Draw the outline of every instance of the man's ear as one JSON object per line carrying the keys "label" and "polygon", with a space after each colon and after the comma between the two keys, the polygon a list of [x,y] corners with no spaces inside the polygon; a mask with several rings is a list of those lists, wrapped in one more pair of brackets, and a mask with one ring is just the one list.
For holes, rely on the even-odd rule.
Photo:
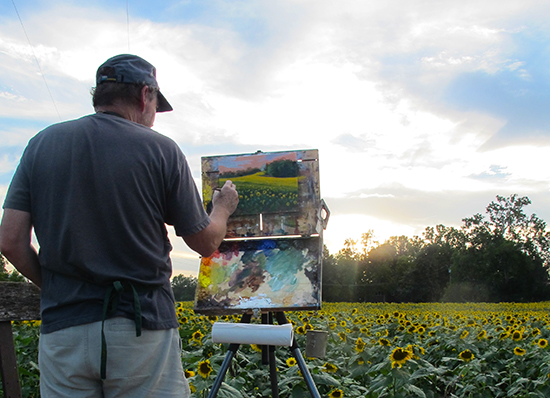
{"label": "man's ear", "polygon": [[148,97],[148,88],[147,86],[143,86],[140,93],[140,99],[139,103],[140,107],[140,111],[143,113],[145,110],[146,105],[146,101]]}

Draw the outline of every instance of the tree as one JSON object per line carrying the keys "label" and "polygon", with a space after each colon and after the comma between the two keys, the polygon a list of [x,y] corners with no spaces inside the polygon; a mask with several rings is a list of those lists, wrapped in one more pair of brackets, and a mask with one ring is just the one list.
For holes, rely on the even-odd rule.
{"label": "tree", "polygon": [[197,285],[197,278],[189,276],[185,276],[180,274],[173,277],[171,283],[174,295],[176,301],[193,301],[195,297],[195,293]]}
{"label": "tree", "polygon": [[15,282],[25,282],[26,280],[18,271],[14,269],[11,273],[6,269],[7,261],[0,253],[0,266],[1,264],[0,273],[0,281]]}
{"label": "tree", "polygon": [[527,216],[522,208],[532,203],[528,197],[520,197],[516,194],[512,194],[508,198],[496,195],[496,201],[491,202],[486,209],[489,219],[487,220],[479,213],[471,217],[463,219],[464,225],[464,229],[469,236],[471,243],[476,244],[480,244],[488,236],[498,236],[517,244],[522,251],[531,256],[541,259],[545,267],[550,266],[550,232],[546,231],[547,224],[534,214]]}
{"label": "tree", "polygon": [[[496,196],[497,200],[490,203],[486,209],[488,219],[478,213],[471,217],[463,219],[464,225],[462,229],[468,243],[455,253],[451,270],[451,289],[462,294],[471,292],[478,298],[481,290],[484,298],[491,301],[537,301],[549,298],[549,276],[547,270],[549,262],[549,234],[546,230],[546,223],[535,215],[527,216],[522,208],[531,203],[528,198],[512,195],[507,198]],[[462,297],[462,299],[474,301],[472,297]],[[462,283],[466,288],[456,287]]]}
{"label": "tree", "polygon": [[439,241],[436,243],[432,243],[425,246],[421,249],[415,258],[415,262],[414,271],[412,275],[413,288],[411,292],[411,299],[407,301],[424,302],[435,302],[440,301],[450,280],[450,273],[452,262],[453,249],[450,244],[443,241]]}

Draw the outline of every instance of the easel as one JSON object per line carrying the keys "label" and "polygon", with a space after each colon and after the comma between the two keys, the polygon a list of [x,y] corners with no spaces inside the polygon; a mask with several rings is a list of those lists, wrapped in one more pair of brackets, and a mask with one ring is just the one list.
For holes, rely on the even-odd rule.
{"label": "easel", "polygon": [[[275,356],[275,346],[261,346],[262,352],[262,364],[269,364],[269,369],[272,394],[272,398],[279,398],[277,375]],[[290,348],[292,354],[296,360],[299,368],[305,381],[310,393],[313,398],[321,398],[301,353],[295,338],[294,339]],[[231,363],[231,362],[239,348],[240,344],[233,343],[229,345],[228,351],[208,396],[208,398],[212,398],[216,397]],[[274,314],[278,324],[281,325],[289,323],[284,312],[270,312],[266,313],[262,313],[262,324],[273,324],[273,316]],[[241,323],[250,323],[253,314],[247,313],[241,317]]]}
{"label": "easel", "polygon": [[[275,317],[279,327],[289,323],[283,311],[319,309],[321,300],[321,269],[323,246],[323,231],[326,227],[330,213],[326,204],[320,197],[319,180],[319,155],[316,149],[232,155],[201,157],[202,168],[203,200],[207,210],[213,199],[213,194],[221,185],[222,179],[237,180],[246,176],[245,192],[254,189],[254,199],[262,198],[261,202],[251,200],[245,201],[240,213],[233,214],[228,222],[226,238],[218,250],[228,256],[202,263],[199,273],[204,269],[209,276],[213,267],[232,267],[246,269],[239,276],[240,280],[232,281],[226,275],[226,280],[217,284],[225,286],[226,291],[211,290],[208,283],[198,286],[194,309],[196,313],[226,314],[236,310],[243,314],[240,323],[250,323],[252,316],[250,312],[254,307],[254,316],[262,310],[262,325],[272,325]],[[248,303],[257,298],[253,294],[264,281],[261,272],[267,272],[251,260],[257,252],[271,253],[275,251],[284,251],[300,255],[282,263],[297,267],[302,260],[304,264],[310,264],[309,275],[303,270],[304,291],[311,292],[308,301],[301,297],[270,297],[270,289],[261,294],[270,300]],[[296,339],[289,335],[287,340],[281,344],[269,339],[260,341],[274,345],[262,345],[262,364],[269,364],[272,397],[279,398],[275,352],[275,345],[289,345],[300,371],[313,398],[321,398],[297,344]],[[241,344],[250,344],[254,342],[236,338],[224,341],[230,345],[228,351],[208,396],[212,398],[216,397],[228,369]],[[239,289],[254,287],[246,295],[247,305],[241,303],[242,297],[236,295],[227,287],[231,284]],[[272,192],[269,179],[262,181],[266,175],[274,179],[281,178],[288,181]],[[283,192],[281,199],[277,196],[276,192]],[[267,253],[262,261],[269,262]],[[298,273],[297,268],[289,272]]]}

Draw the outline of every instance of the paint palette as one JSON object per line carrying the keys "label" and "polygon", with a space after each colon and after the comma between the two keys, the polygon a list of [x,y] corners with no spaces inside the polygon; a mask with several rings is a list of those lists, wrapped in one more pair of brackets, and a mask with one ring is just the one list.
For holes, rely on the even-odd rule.
{"label": "paint palette", "polygon": [[200,270],[194,311],[221,314],[227,314],[257,309],[268,310],[276,309],[281,311],[301,309],[320,309],[320,297],[321,275],[319,237],[300,239],[269,239],[237,241],[225,241],[213,256],[201,260]]}
{"label": "paint palette", "polygon": [[252,310],[278,311],[297,310],[315,310],[320,308],[321,292],[322,232],[328,219],[322,219],[322,210],[328,211],[320,197],[318,155],[318,150],[293,151],[245,154],[209,157],[202,157],[203,198],[206,209],[210,209],[213,192],[229,179],[235,184],[239,195],[239,206],[228,222],[228,232],[226,238],[217,251],[210,257],[201,259],[194,310],[199,313],[220,315],[248,312]]}

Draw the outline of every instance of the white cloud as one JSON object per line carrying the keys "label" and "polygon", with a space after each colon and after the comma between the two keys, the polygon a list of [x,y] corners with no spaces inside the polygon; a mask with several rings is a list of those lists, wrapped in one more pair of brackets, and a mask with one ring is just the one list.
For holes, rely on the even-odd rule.
{"label": "white cloud", "polygon": [[[157,65],[160,87],[176,111],[158,116],[154,128],[176,140],[184,149],[192,145],[195,152],[188,158],[197,177],[200,165],[196,151],[226,153],[235,147],[268,150],[317,148],[320,152],[321,192],[325,198],[342,198],[352,195],[385,196],[384,188],[395,185],[432,193],[456,190],[480,193],[511,189],[527,193],[546,188],[549,174],[544,164],[549,148],[544,141],[528,146],[480,151],[484,143],[500,130],[507,120],[478,110],[462,111],[450,108],[438,98],[452,79],[464,72],[509,70],[526,79],[533,79],[527,63],[513,43],[513,35],[529,31],[531,20],[540,27],[547,5],[539,1],[518,2],[436,1],[422,3],[391,0],[387,2],[345,1],[307,1],[258,5],[251,11],[245,2],[233,7],[246,7],[247,16],[259,15],[267,21],[265,38],[249,37],[228,23],[161,23],[134,16],[130,22],[130,49]],[[27,15],[25,25],[62,119],[76,117],[91,111],[87,90],[93,85],[96,68],[111,55],[128,51],[126,16],[121,8],[110,11],[65,5]],[[0,27],[0,75],[11,79],[0,79],[0,116],[50,122],[59,120],[17,20]],[[33,133],[27,129],[3,128],[0,145],[22,145]],[[372,224],[385,231],[395,227],[394,235],[406,230],[405,226],[364,218],[362,224]],[[494,164],[506,171],[506,179],[471,178],[488,172]],[[352,228],[352,219],[335,215],[328,230]]]}

